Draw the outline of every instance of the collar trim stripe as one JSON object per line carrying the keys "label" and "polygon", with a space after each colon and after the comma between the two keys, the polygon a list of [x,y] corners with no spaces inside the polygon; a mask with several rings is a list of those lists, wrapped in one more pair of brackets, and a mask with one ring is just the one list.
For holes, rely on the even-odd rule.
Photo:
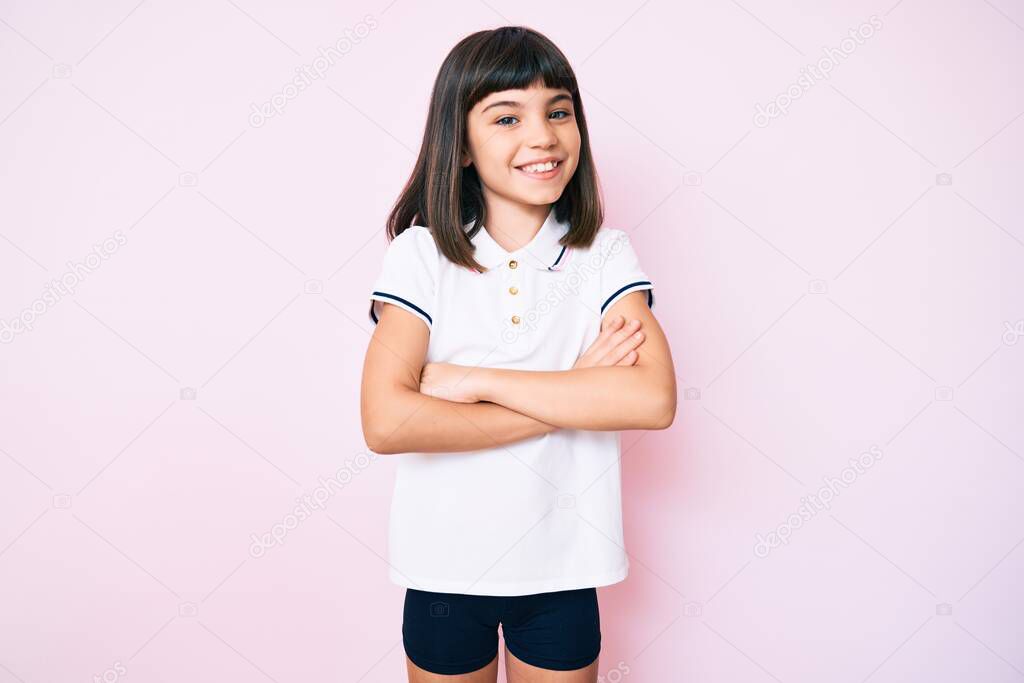
{"label": "collar trim stripe", "polygon": [[566,246],[562,246],[562,248],[557,258],[553,264],[547,268],[549,270],[555,270],[557,265],[561,260],[566,250]]}

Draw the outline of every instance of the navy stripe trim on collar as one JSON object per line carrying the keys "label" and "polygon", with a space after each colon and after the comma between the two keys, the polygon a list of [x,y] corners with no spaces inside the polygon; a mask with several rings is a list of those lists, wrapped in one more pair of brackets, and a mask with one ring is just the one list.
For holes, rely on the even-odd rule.
{"label": "navy stripe trim on collar", "polygon": [[553,270],[555,266],[559,263],[566,250],[566,246],[563,245],[561,251],[556,260],[552,265],[548,267],[548,270]]}
{"label": "navy stripe trim on collar", "polygon": [[[379,296],[395,300],[415,310],[425,317],[430,323],[432,325],[432,317],[422,309],[406,299],[388,293],[377,291],[373,291],[371,296]],[[373,321],[376,324],[378,320],[373,311],[373,305],[371,301],[371,307],[370,314]]]}
{"label": "navy stripe trim on collar", "polygon": [[[610,302],[623,292],[629,289],[643,285],[652,285],[651,281],[636,281],[620,288],[605,300],[600,309],[601,315]],[[652,290],[648,288],[648,304],[650,307],[652,300]]]}

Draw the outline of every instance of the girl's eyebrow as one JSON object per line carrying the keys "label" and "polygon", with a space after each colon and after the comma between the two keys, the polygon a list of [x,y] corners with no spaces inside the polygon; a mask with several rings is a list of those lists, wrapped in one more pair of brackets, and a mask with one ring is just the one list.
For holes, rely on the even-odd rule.
{"label": "girl's eyebrow", "polygon": [[[502,101],[494,102],[490,104],[481,111],[482,114],[491,108],[501,106],[507,106],[515,108],[521,108],[521,102],[506,100]],[[559,101],[572,99],[570,95],[564,93],[560,93],[549,99],[547,103],[549,106]]]}

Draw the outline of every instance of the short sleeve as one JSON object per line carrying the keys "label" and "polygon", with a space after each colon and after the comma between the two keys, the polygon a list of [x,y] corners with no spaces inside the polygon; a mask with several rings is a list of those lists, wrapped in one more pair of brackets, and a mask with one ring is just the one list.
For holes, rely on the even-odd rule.
{"label": "short sleeve", "polygon": [[420,318],[431,329],[439,255],[430,231],[420,226],[411,226],[394,238],[387,247],[379,274],[371,287],[369,316],[373,324],[377,324],[384,303],[391,303],[406,310]]}
{"label": "short sleeve", "polygon": [[628,234],[618,229],[606,228],[602,231],[607,233],[601,247],[600,296],[601,303],[600,310],[601,318],[619,300],[632,292],[647,290],[647,305],[653,309],[654,303],[653,284],[640,265],[639,259],[632,245]]}

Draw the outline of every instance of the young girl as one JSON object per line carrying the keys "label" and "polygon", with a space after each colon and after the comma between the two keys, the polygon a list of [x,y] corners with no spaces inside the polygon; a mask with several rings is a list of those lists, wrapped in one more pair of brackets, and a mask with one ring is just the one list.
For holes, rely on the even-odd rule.
{"label": "young girl", "polygon": [[389,579],[406,589],[402,630],[409,681],[496,681],[498,661],[498,625],[502,625],[508,681],[596,682],[601,633],[596,588],[624,580],[629,566],[622,533],[618,429],[666,429],[677,410],[675,376],[668,344],[653,314],[654,291],[624,231],[602,227],[603,213],[581,98],[573,71],[562,52],[544,36],[523,27],[506,27],[468,35],[446,57],[434,85],[422,147],[414,171],[388,220],[389,244],[371,295],[370,318],[376,325],[363,370],[361,406],[364,437],[373,452],[399,455],[390,519]]}

